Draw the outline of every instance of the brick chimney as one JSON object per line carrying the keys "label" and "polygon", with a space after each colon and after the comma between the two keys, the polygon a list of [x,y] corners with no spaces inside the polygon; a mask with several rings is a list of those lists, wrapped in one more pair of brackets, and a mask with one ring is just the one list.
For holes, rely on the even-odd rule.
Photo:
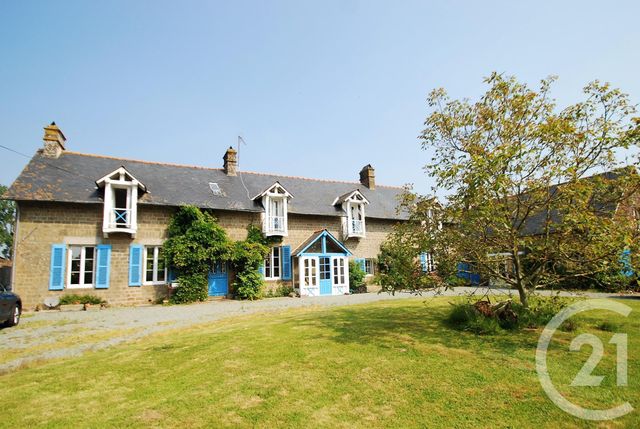
{"label": "brick chimney", "polygon": [[43,137],[44,145],[43,156],[50,158],[58,158],[65,149],[65,145],[66,139],[62,132],[53,121],[48,127],[44,127],[45,132]]}
{"label": "brick chimney", "polygon": [[230,146],[227,150],[223,158],[224,162],[224,171],[226,175],[231,176],[237,176],[237,151]]}
{"label": "brick chimney", "polygon": [[373,167],[369,164],[362,168],[359,174],[360,174],[360,183],[366,187],[371,190],[375,190],[375,171]]}

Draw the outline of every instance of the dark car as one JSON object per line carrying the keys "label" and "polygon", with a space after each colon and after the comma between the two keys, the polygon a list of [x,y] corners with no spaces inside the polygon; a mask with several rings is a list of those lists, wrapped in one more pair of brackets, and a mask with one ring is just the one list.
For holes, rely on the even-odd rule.
{"label": "dark car", "polygon": [[8,290],[2,285],[0,283],[0,326],[7,327],[18,325],[22,310],[22,303],[20,297],[16,294]]}

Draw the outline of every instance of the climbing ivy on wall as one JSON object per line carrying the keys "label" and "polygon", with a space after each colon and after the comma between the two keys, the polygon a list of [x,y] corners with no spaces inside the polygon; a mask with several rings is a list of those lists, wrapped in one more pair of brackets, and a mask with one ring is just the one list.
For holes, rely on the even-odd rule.
{"label": "climbing ivy on wall", "polygon": [[[183,206],[172,217],[168,232],[169,237],[163,247],[166,260],[176,272],[179,285],[171,298],[172,303],[183,303],[207,300],[208,294],[208,274],[215,261],[229,263],[237,275],[233,285],[237,296],[242,299],[258,299],[262,296],[263,280],[259,268],[269,250],[250,225],[247,239],[243,241],[232,241],[210,213],[204,212],[194,206]],[[262,236],[259,228],[257,232]]]}

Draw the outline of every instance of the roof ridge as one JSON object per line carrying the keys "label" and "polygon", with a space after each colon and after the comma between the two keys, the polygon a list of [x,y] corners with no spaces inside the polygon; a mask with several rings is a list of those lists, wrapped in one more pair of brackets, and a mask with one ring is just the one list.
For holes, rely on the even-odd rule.
{"label": "roof ridge", "polygon": [[[161,165],[208,170],[222,171],[224,168],[217,168],[200,166],[188,164],[184,164],[165,162],[151,161],[105,155],[91,154],[67,150],[62,153],[64,154],[68,154],[100,158],[136,162],[153,165]],[[238,173],[245,174],[249,174],[267,176],[273,176],[286,178],[306,180],[319,182],[340,183],[365,186],[358,182],[344,181],[332,179],[323,179],[281,174],[238,170]],[[403,189],[403,186],[377,185],[377,187],[393,189]]]}
{"label": "roof ridge", "polygon": [[207,170],[216,170],[220,171],[224,168],[218,168],[208,167],[186,164],[173,163],[167,162],[151,161],[136,159],[103,155],[85,153],[66,150],[62,154],[68,154],[108,159],[126,161],[136,162],[146,164],[161,165],[190,168],[200,169]]}

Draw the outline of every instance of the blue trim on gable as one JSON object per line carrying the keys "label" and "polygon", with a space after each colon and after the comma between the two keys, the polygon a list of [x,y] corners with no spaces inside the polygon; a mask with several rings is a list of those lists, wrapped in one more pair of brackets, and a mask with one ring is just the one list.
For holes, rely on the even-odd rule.
{"label": "blue trim on gable", "polygon": [[316,239],[311,242],[295,255],[296,257],[304,255],[313,255],[305,253],[307,249],[317,242],[320,239],[322,239],[322,245],[323,254],[327,254],[326,251],[326,238],[328,237],[336,243],[345,253],[332,253],[333,255],[352,256],[352,254],[345,246],[330,233],[325,229]]}

